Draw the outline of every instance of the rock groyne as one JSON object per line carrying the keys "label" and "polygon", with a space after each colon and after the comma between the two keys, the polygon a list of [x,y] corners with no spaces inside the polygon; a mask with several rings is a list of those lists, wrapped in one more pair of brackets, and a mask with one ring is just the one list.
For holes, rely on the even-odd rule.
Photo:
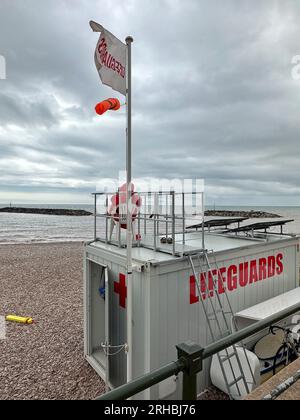
{"label": "rock groyne", "polygon": [[12,207],[7,207],[3,208],[0,208],[0,213],[9,213],[30,214],[50,215],[59,216],[90,216],[93,214],[92,213],[84,210],[70,209],[60,209],[38,208],[32,208]]}
{"label": "rock groyne", "polygon": [[255,210],[247,211],[242,211],[236,210],[232,211],[222,210],[207,210],[205,213],[206,216],[227,217],[231,217],[252,218],[250,219],[256,218],[260,219],[267,218],[282,218],[279,215],[262,211],[253,211]]}

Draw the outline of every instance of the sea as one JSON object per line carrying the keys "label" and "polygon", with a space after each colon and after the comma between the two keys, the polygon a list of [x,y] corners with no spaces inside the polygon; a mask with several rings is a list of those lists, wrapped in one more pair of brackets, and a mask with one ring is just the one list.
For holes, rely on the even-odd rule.
{"label": "sea", "polygon": [[[0,244],[35,243],[75,242],[80,241],[88,241],[93,239],[94,231],[94,216],[88,216],[80,217],[26,214],[0,213]],[[214,208],[208,206],[207,209],[223,210],[262,211],[279,215],[282,217],[295,220],[284,228],[284,233],[296,234],[300,234],[300,207],[266,207],[262,206],[258,207],[230,206],[214,206]],[[81,209],[93,212],[93,205],[73,205],[39,204],[31,205],[13,204],[17,207],[54,208]],[[104,234],[105,230],[105,222],[101,217],[98,221],[98,234]],[[1,204],[0,207],[6,207],[10,204]]]}

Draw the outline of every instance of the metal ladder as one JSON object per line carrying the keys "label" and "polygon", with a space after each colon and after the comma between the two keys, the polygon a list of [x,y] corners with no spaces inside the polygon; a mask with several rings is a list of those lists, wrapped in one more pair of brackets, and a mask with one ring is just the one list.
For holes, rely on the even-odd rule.
{"label": "metal ladder", "polygon": [[[202,250],[194,254],[187,255],[188,257],[196,283],[198,291],[207,322],[208,327],[213,342],[232,334],[231,321],[235,324],[233,309],[231,304],[225,286],[223,294],[225,303],[223,303],[219,291],[219,278],[222,279],[221,273],[217,263],[216,257],[213,251]],[[231,399],[239,399],[243,397],[243,387],[247,394],[250,392],[249,385],[256,382],[246,349],[242,342],[241,346],[233,345],[217,355],[222,374],[224,378],[228,394]],[[246,376],[238,350],[239,346],[243,349],[243,353],[252,377],[252,382],[247,382]],[[212,257],[215,268],[212,267],[209,259],[209,255]],[[198,272],[195,267],[195,259],[199,268]],[[201,282],[201,275],[205,275],[205,280]],[[226,368],[226,362],[229,367],[230,376]],[[214,278],[213,272],[217,273],[217,279]]]}

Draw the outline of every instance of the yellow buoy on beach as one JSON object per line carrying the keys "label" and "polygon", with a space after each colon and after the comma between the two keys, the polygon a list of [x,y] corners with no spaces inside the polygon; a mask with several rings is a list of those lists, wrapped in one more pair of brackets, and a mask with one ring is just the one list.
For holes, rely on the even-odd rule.
{"label": "yellow buoy on beach", "polygon": [[33,324],[33,319],[29,317],[21,317],[13,315],[7,315],[6,317],[6,321],[19,323],[24,324]]}

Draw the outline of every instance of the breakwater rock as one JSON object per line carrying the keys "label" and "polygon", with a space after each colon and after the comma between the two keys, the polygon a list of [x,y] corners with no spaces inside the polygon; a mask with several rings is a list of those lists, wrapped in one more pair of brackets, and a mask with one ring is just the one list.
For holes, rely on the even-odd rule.
{"label": "breakwater rock", "polygon": [[93,214],[92,213],[84,210],[66,209],[60,209],[38,208],[32,208],[12,207],[7,207],[3,208],[0,208],[0,213],[9,213],[30,214],[50,215],[61,216],[90,216]]}
{"label": "breakwater rock", "polygon": [[260,218],[258,219],[267,218],[282,218],[279,215],[262,211],[239,211],[215,210],[209,210],[205,212],[206,217],[207,216],[228,217],[235,217],[256,218]]}

